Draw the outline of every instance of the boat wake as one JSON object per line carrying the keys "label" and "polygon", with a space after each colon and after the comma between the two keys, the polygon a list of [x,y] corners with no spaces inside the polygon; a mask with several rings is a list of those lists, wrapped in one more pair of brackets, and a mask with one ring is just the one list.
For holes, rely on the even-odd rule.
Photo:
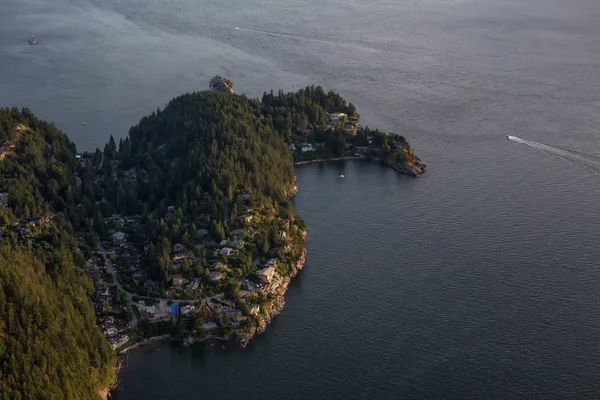
{"label": "boat wake", "polygon": [[345,45],[342,43],[326,40],[297,35],[282,33],[266,31],[259,30],[249,29],[238,27],[233,28],[238,31],[258,34],[276,37],[305,41],[330,45]]}
{"label": "boat wake", "polygon": [[598,156],[577,151],[565,149],[548,145],[541,143],[520,138],[513,136],[507,136],[508,139],[531,147],[559,157],[571,163],[600,174],[600,157]]}

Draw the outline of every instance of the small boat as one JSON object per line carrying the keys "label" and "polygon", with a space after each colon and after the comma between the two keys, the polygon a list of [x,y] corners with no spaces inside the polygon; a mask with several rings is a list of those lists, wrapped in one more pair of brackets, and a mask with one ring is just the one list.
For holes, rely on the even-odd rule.
{"label": "small boat", "polygon": [[340,174],[340,178],[344,178],[344,177],[343,173],[341,176]]}
{"label": "small boat", "polygon": [[83,122],[82,125],[85,126],[86,126],[86,122]]}
{"label": "small boat", "polygon": [[29,44],[33,45],[37,45],[38,43],[38,42],[34,37],[32,34],[30,41],[29,39],[29,42],[28,40]]}

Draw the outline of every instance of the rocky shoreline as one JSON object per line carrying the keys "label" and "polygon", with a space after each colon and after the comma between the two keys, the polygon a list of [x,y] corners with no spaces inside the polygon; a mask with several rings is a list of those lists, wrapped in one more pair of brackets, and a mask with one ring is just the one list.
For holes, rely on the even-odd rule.
{"label": "rocky shoreline", "polygon": [[186,342],[186,346],[193,343],[202,343],[215,340],[225,342],[239,339],[242,346],[244,348],[255,335],[263,333],[266,329],[267,325],[281,312],[285,305],[285,301],[284,297],[290,282],[299,272],[304,266],[306,258],[306,247],[295,265],[292,274],[288,277],[282,279],[282,283],[275,294],[277,296],[270,305],[267,314],[262,316],[260,325],[244,335],[234,335],[228,338],[219,336],[211,335],[205,337],[179,340],[174,338],[168,334],[152,337],[129,346],[119,351],[119,355],[124,355],[133,350],[143,346],[166,340],[171,340],[179,342]]}
{"label": "rocky shoreline", "polygon": [[303,269],[306,259],[306,247],[295,265],[294,269],[290,275],[282,280],[282,284],[278,289],[276,293],[276,297],[271,304],[271,307],[261,320],[260,325],[240,338],[240,343],[242,347],[245,347],[253,337],[264,332],[266,330],[266,326],[282,311],[285,305],[285,294],[292,279]]}

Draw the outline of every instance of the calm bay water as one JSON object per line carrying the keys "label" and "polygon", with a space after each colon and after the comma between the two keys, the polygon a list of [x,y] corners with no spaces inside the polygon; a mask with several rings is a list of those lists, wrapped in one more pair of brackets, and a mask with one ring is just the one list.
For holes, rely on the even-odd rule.
{"label": "calm bay water", "polygon": [[[120,138],[139,118],[182,92],[206,88],[210,77],[220,73],[232,79],[238,92],[260,97],[262,91],[317,83],[337,90],[358,106],[364,124],[404,133],[429,166],[427,174],[414,180],[374,164],[354,162],[302,166],[297,169],[300,190],[294,204],[309,226],[308,261],[304,271],[291,286],[285,310],[248,348],[154,346],[131,353],[116,399],[276,398],[545,399],[597,399],[600,395],[600,248],[598,230],[600,219],[600,175],[572,161],[506,139],[510,135],[599,156],[600,88],[600,3],[594,0],[492,0],[258,1],[59,0],[54,2],[5,0],[0,3],[0,105],[25,105],[66,130],[80,149],[102,147],[110,133]],[[35,48],[25,43],[32,33],[41,41]]]}

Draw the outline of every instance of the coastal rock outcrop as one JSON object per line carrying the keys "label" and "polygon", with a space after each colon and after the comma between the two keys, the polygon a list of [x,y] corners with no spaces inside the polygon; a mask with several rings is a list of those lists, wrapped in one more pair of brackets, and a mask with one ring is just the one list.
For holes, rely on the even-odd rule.
{"label": "coastal rock outcrop", "polygon": [[404,165],[396,165],[392,163],[386,162],[391,168],[401,173],[407,174],[413,177],[416,177],[426,172],[426,166],[423,161],[417,158],[415,160]]}
{"label": "coastal rock outcrop", "polygon": [[234,94],[233,86],[232,82],[225,78],[218,75],[211,79],[209,86],[210,90],[217,91],[226,92],[232,94]]}

